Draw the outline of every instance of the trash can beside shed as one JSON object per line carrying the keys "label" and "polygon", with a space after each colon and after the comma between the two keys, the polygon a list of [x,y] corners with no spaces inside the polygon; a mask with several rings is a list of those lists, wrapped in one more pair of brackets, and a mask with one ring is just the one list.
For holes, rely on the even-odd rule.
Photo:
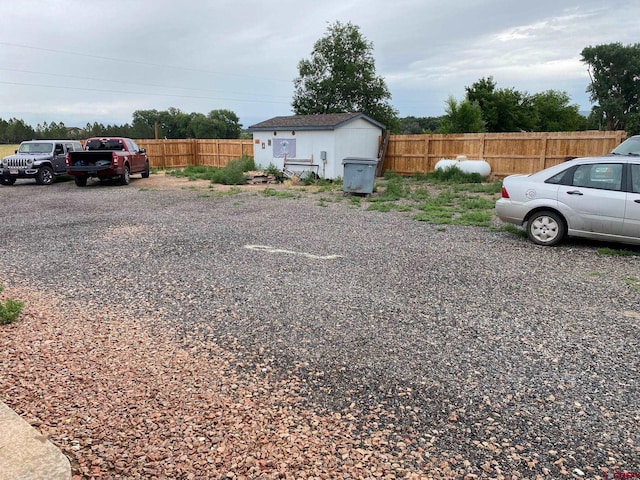
{"label": "trash can beside shed", "polygon": [[343,191],[346,196],[348,193],[371,194],[373,191],[377,163],[377,159],[365,158],[350,157],[342,159],[344,173],[343,178]]}

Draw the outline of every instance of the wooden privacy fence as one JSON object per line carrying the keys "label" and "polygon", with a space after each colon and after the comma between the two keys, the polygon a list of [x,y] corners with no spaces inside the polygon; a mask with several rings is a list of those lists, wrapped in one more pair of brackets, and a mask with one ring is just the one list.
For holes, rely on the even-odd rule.
{"label": "wooden privacy fence", "polygon": [[569,157],[596,156],[608,153],[627,137],[625,131],[583,131],[579,132],[536,133],[495,133],[475,134],[391,135],[384,161],[383,170],[392,170],[402,175],[411,175],[418,172],[423,173],[433,171],[437,162],[442,158],[453,159],[462,154],[471,160],[483,159],[490,164],[492,176],[501,177],[517,173],[532,173],[565,161]]}
{"label": "wooden privacy fence", "polygon": [[163,139],[159,140],[135,140],[139,146],[146,149],[151,168],[182,168],[192,165],[199,165],[215,167],[225,167],[230,160],[238,159],[245,155],[253,157],[253,141],[249,139]]}
{"label": "wooden privacy fence", "polygon": [[[597,156],[608,153],[627,137],[625,131],[584,131],[580,132],[535,133],[514,133],[399,135],[390,135],[382,170],[392,170],[404,176],[433,171],[437,162],[443,158],[454,159],[461,154],[471,160],[482,159],[490,164],[493,177],[501,177],[516,173],[532,173],[565,161],[569,157]],[[225,167],[230,160],[238,159],[244,155],[253,156],[253,141],[249,139],[164,139],[160,140],[135,140],[139,145],[147,149],[151,167],[160,168],[183,168],[190,165]]]}

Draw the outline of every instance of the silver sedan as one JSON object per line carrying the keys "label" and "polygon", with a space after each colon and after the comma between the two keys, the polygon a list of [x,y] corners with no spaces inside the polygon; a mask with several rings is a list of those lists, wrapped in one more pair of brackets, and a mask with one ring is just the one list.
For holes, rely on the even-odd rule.
{"label": "silver sedan", "polygon": [[527,236],[536,244],[548,246],[556,245],[568,236],[640,245],[640,136],[633,136],[624,141],[608,155],[601,157],[577,158],[530,175],[512,175],[504,178],[501,197],[496,203],[496,212],[501,220],[518,225],[526,225]]}

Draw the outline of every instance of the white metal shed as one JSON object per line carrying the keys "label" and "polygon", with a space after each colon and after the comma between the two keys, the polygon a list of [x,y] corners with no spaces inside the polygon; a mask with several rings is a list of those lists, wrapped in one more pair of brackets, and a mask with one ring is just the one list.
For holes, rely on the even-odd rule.
{"label": "white metal shed", "polygon": [[300,115],[275,117],[248,127],[253,134],[254,146],[254,158],[256,165],[265,168],[272,164],[281,170],[302,173],[312,171],[322,178],[333,179],[343,176],[342,159],[350,157],[356,157],[377,159],[380,145],[385,126],[361,113],[343,113],[339,114]]}

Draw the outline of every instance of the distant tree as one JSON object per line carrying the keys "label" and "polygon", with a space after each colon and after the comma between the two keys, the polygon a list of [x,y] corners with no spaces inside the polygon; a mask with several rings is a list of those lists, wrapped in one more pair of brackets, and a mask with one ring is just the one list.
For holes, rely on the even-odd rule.
{"label": "distant tree", "polygon": [[470,87],[466,87],[466,97],[471,102],[477,102],[482,112],[482,116],[488,132],[502,132],[531,131],[535,129],[535,113],[529,96],[514,89],[498,89],[492,77],[480,79]]}
{"label": "distant tree", "polygon": [[567,93],[553,90],[548,91],[532,95],[531,102],[535,114],[536,124],[534,130],[550,132],[557,131],[570,131],[585,130],[587,119],[580,114],[578,105],[569,105],[570,99]]}
{"label": "distant tree", "polygon": [[443,117],[419,117],[409,116],[398,119],[398,130],[391,133],[400,134],[414,134],[435,133],[439,128]]}
{"label": "distant tree", "polygon": [[32,139],[36,137],[35,130],[20,119],[12,118],[4,123],[4,120],[0,126],[2,130],[0,133],[0,142],[10,144],[19,143],[23,141]]}
{"label": "distant tree", "polygon": [[207,120],[212,124],[214,131],[214,137],[195,137],[198,138],[210,138],[231,139],[235,139],[240,137],[242,130],[242,126],[239,122],[239,117],[233,112],[229,110],[221,109],[219,110],[212,110],[207,116]]}
{"label": "distant tree", "polygon": [[626,130],[630,135],[640,132],[640,65],[640,43],[624,46],[619,43],[613,43],[584,48],[581,53],[583,62],[587,64],[591,77],[591,82],[587,89],[590,94],[591,101],[596,104],[592,109],[593,120],[598,121],[605,130]]}
{"label": "distant tree", "polygon": [[201,113],[197,113],[192,117],[190,126],[193,133],[194,138],[208,139],[209,138],[216,138],[217,132],[214,124],[207,117],[207,116]]}
{"label": "distant tree", "polygon": [[188,114],[183,112],[179,109],[171,107],[165,112],[161,112],[161,117],[163,117],[167,133],[167,138],[177,139],[184,138],[194,138],[193,132],[191,131],[190,124],[194,114]]}
{"label": "distant tree", "polygon": [[298,65],[299,75],[294,81],[295,90],[292,105],[295,114],[318,114],[356,112],[361,112],[382,123],[393,130],[397,123],[397,111],[387,102],[392,97],[383,78],[376,75],[372,43],[366,40],[357,26],[350,23],[344,24],[338,21],[328,26],[326,35],[315,43],[311,58],[301,60]]}
{"label": "distant tree", "polygon": [[36,137],[44,139],[65,139],[69,137],[68,129],[63,122],[56,123],[54,122],[50,123],[44,122],[41,126],[39,123],[36,127],[35,132]]}
{"label": "distant tree", "polygon": [[[132,128],[134,137],[140,139],[155,139],[155,128],[157,123],[160,128],[160,115],[158,111],[154,109],[152,110],[137,110],[133,112]],[[164,138],[164,133],[159,131],[159,138]]]}
{"label": "distant tree", "polygon": [[159,138],[239,138],[242,130],[238,115],[229,110],[211,110],[207,116],[201,113],[185,113],[176,108],[172,107],[165,111],[151,110],[139,110],[134,112],[132,125],[130,128],[135,138],[155,138],[155,130],[157,125]]}
{"label": "distant tree", "polygon": [[438,133],[475,133],[484,132],[484,122],[482,118],[482,112],[478,103],[465,99],[458,103],[454,98],[450,96],[447,101],[445,110],[446,114],[442,118]]}
{"label": "distant tree", "polygon": [[93,124],[87,123],[84,129],[84,133],[87,138],[91,137],[102,136],[106,134],[106,128],[104,125],[94,122]]}

